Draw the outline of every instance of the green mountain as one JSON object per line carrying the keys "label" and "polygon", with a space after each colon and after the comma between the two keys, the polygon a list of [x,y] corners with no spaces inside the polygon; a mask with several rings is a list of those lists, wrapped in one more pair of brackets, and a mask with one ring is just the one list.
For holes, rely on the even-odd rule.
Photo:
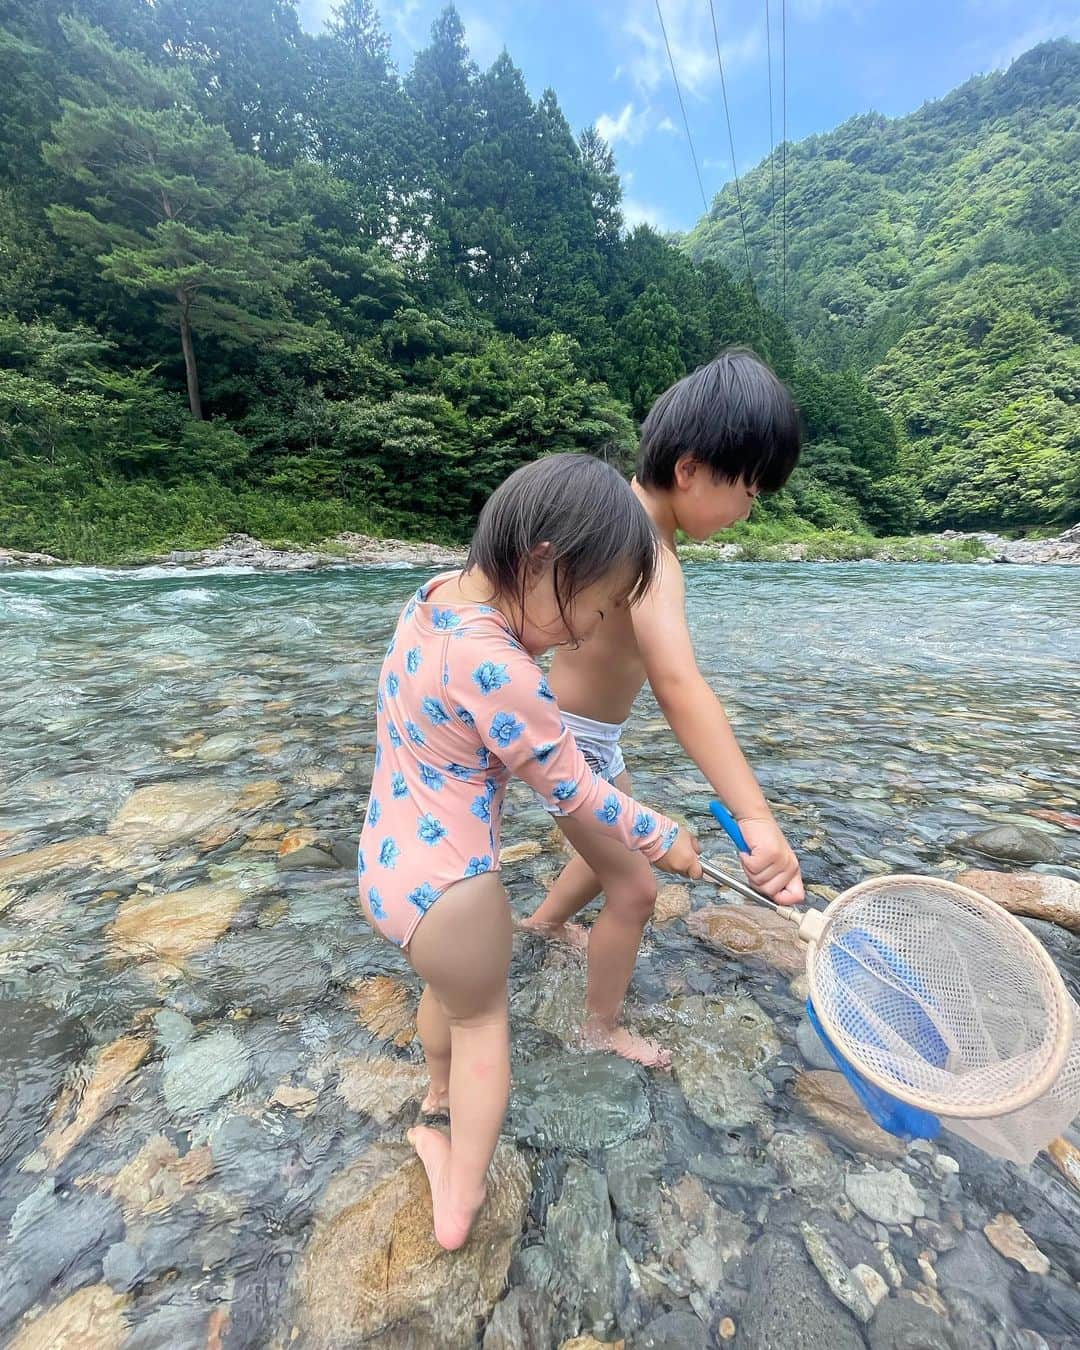
{"label": "green mountain", "polygon": [[[1080,44],[1065,40],[1041,44],[1015,61],[1007,71],[976,78],[905,118],[889,119],[872,112],[786,148],[786,270],[783,265],[780,148],[741,181],[747,241],[760,297],[785,315],[804,353],[833,368],[858,371],[897,424],[901,472],[917,487],[928,522],[955,526],[1048,524],[1080,513]],[[736,195],[729,185],[683,243],[694,261],[718,260],[736,272],[745,265]]]}

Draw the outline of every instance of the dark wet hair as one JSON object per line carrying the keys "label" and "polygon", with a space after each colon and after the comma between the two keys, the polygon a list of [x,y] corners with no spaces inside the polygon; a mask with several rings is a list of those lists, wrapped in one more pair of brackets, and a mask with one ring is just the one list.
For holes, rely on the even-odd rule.
{"label": "dark wet hair", "polygon": [[555,597],[564,623],[572,600],[583,589],[613,572],[624,572],[628,580],[627,601],[633,603],[645,594],[653,578],[657,557],[657,538],[650,518],[625,479],[614,467],[586,454],[557,454],[534,461],[516,470],[489,498],[480,514],[465,567],[478,569],[492,582],[497,596],[514,596],[522,612],[536,549],[547,542]]}
{"label": "dark wet hair", "polygon": [[666,390],[656,401],[642,425],[636,475],[642,486],[664,489],[675,485],[675,466],[681,457],[690,456],[707,466],[717,478],[732,482],[742,480],[764,492],[774,492],[785,484],[798,461],[802,439],[800,416],[789,389],[755,353],[741,348],[729,348]]}

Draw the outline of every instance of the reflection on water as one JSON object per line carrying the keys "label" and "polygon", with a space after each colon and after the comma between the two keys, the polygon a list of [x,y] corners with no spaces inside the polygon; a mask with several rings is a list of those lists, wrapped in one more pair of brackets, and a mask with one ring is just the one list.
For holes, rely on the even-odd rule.
{"label": "reflection on water", "polygon": [[[1053,1346],[1080,1334],[1075,1237],[1080,1198],[1044,1161],[1025,1175],[955,1144],[907,1152],[844,1114],[803,1058],[816,1052],[800,1022],[797,960],[777,946],[741,962],[716,949],[729,914],[709,886],[666,889],[635,978],[629,1015],[674,1049],[674,1074],[657,1074],[573,1048],[585,980],[578,957],[520,938],[512,978],[516,1089],[483,1233],[453,1262],[430,1251],[422,1185],[402,1140],[424,1085],[413,1035],[416,983],[396,952],[370,938],[352,903],[352,860],[371,767],[374,678],[399,607],[419,573],[351,570],[282,576],[154,570],[114,573],[0,574],[0,1233],[0,1326],[53,1344],[74,1327],[96,1345],[440,1344],[497,1346],[554,1345],[582,1330],[633,1344],[766,1343],[774,1319],[813,1305],[823,1344],[862,1344],[870,1315],[880,1343],[1010,1344],[1024,1327]],[[703,670],[720,695],[821,897],[877,870],[953,872],[978,860],[960,841],[997,824],[1050,847],[1065,875],[1080,864],[1079,836],[1052,814],[1075,812],[1080,577],[1068,569],[731,565],[690,568],[690,614]],[[709,792],[646,697],[631,727],[627,755],[641,797],[686,813],[720,855],[731,853],[706,823]],[[560,865],[547,818],[523,790],[512,795],[504,843],[537,845],[504,871],[515,910],[526,913]],[[982,1231],[1001,1209],[1014,1216],[1042,1253],[1022,1268]],[[1080,967],[1075,937],[1041,929],[1070,979]],[[879,1170],[844,1193],[844,1174],[861,1172]]]}

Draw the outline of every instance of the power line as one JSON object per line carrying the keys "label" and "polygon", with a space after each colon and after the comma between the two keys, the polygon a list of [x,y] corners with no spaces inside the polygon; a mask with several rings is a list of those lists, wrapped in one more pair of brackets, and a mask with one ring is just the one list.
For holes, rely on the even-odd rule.
{"label": "power line", "polygon": [[728,101],[713,0],[709,0],[709,4],[720,77],[736,195],[749,284],[752,292],[754,288],[754,283],[747,240],[745,218],[736,161],[734,142]]}
{"label": "power line", "polygon": [[772,76],[773,67],[771,41],[770,0],[764,0],[767,45],[770,161],[771,189],[769,219],[771,238],[771,254],[774,298],[779,295],[779,279],[778,246],[775,205],[777,192],[776,185],[775,139],[774,132],[774,100]]}
{"label": "power line", "polygon": [[785,322],[787,318],[787,147],[788,142],[787,121],[786,0],[781,0],[782,36],[782,234],[782,314]]}
{"label": "power line", "polygon": [[674,63],[659,0],[655,0],[657,13],[667,53],[683,121],[691,157],[704,208],[707,215],[709,209],[694,147],[681,91],[677,77]]}

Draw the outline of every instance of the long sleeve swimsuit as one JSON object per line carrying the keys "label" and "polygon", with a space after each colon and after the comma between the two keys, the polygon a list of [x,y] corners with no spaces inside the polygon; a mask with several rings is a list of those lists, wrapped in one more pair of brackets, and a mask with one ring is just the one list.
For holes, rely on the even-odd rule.
{"label": "long sleeve swimsuit", "polygon": [[522,646],[499,611],[485,604],[437,604],[436,591],[452,574],[443,574],[421,587],[402,612],[381,671],[378,691],[375,767],[358,857],[359,884],[379,932],[405,947],[427,910],[457,881],[498,869],[500,816],[509,776],[518,776],[566,814],[596,822],[598,828],[654,861],[671,849],[679,829],[671,820],[642,806],[594,774],[565,725],[542,670]]}

